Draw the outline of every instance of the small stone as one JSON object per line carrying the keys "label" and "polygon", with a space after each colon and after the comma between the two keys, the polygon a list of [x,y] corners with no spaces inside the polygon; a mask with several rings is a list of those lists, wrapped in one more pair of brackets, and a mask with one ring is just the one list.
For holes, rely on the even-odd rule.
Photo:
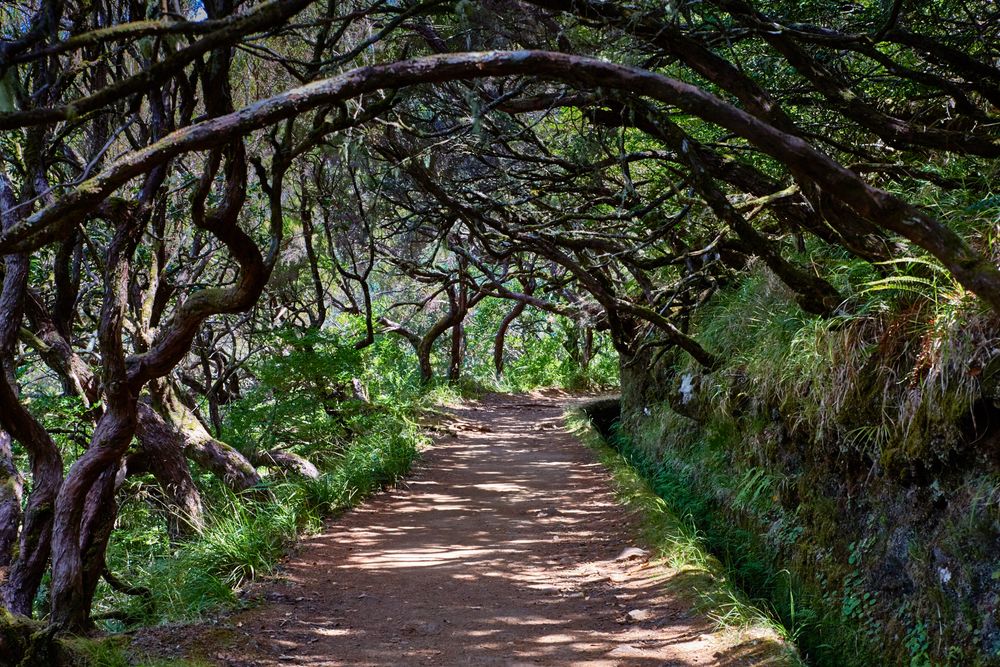
{"label": "small stone", "polygon": [[635,547],[627,547],[614,559],[617,561],[623,561],[648,558],[648,552],[643,549]]}
{"label": "small stone", "polygon": [[629,622],[638,622],[650,619],[654,615],[649,610],[639,609],[635,609],[627,612],[626,617]]}

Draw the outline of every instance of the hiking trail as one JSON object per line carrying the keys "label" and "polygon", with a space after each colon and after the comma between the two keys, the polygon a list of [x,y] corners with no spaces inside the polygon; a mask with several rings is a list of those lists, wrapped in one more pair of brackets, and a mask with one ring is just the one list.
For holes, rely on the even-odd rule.
{"label": "hiking trail", "polygon": [[563,427],[563,414],[572,397],[535,395],[492,396],[448,410],[452,415],[405,483],[338,517],[322,534],[307,538],[288,557],[277,577],[255,588],[263,603],[223,619],[220,625],[155,629],[136,638],[136,646],[160,654],[189,655],[220,665],[385,666],[410,665],[507,665],[666,666],[763,664],[754,658],[753,639],[716,629],[714,622],[689,610],[690,602],[670,596],[663,587],[672,570],[652,562],[636,546],[634,520],[614,499],[608,475],[591,452]]}

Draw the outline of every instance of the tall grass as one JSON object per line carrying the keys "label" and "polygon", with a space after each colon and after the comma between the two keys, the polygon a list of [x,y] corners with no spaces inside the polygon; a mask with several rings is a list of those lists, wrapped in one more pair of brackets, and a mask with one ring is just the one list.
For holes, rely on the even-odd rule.
{"label": "tall grass", "polygon": [[[814,665],[877,665],[879,654],[923,664],[934,653],[945,664],[969,664],[990,649],[981,615],[996,593],[987,556],[973,554],[996,535],[996,522],[978,511],[980,495],[994,488],[992,469],[982,461],[982,441],[998,394],[996,319],[929,258],[915,255],[874,267],[831,251],[811,248],[809,255],[847,298],[839,315],[824,320],[801,312],[784,286],[759,263],[720,292],[696,316],[691,331],[704,346],[724,360],[721,368],[707,374],[683,354],[668,357],[658,376],[685,380],[697,388],[689,404],[655,404],[632,405],[626,418],[633,440],[623,439],[615,444],[675,513],[691,519],[705,548],[720,559],[733,582],[751,598],[772,610]],[[882,585],[896,575],[917,590],[899,593]],[[941,585],[941,562],[968,563],[969,568],[949,568],[950,586]],[[670,396],[676,385],[657,387]]]}
{"label": "tall grass", "polygon": [[[402,413],[383,413],[369,417],[368,428],[337,455],[328,460],[319,479],[280,479],[268,485],[274,499],[263,501],[239,497],[214,484],[209,487],[209,512],[204,532],[194,538],[171,547],[157,517],[151,515],[141,506],[125,513],[125,538],[114,541],[108,560],[114,571],[127,572],[130,580],[152,591],[151,604],[104,589],[100,604],[105,609],[123,610],[132,623],[148,623],[199,618],[237,603],[239,590],[252,579],[272,573],[291,542],[302,532],[320,529],[323,519],[351,507],[406,474],[425,438],[412,420]],[[134,538],[145,533],[144,541]]]}
{"label": "tall grass", "polygon": [[[939,446],[960,441],[959,427],[970,414],[983,386],[978,370],[986,367],[995,347],[995,319],[983,312],[978,303],[951,281],[940,278],[940,268],[928,269],[929,260],[915,257],[891,263],[892,276],[878,279],[868,270],[844,268],[844,292],[850,295],[843,314],[825,320],[802,312],[774,276],[759,265],[733,287],[717,295],[697,317],[697,338],[726,362],[721,371],[702,377],[702,391],[719,414],[744,414],[748,412],[768,421],[772,412],[781,413],[794,436],[811,440],[818,446],[850,446],[857,455],[884,466],[902,465],[905,460],[947,458],[952,452]],[[695,363],[683,362],[677,372],[702,375]],[[910,271],[929,271],[932,277],[906,282]],[[843,261],[845,268],[862,263]]]}
{"label": "tall grass", "polygon": [[685,517],[704,552],[717,558],[726,579],[754,608],[763,610],[785,637],[796,643],[809,664],[827,667],[861,667],[874,664],[858,629],[822,599],[823,590],[780,565],[778,545],[795,543],[801,533],[798,524],[781,513],[773,496],[774,490],[782,482],[761,468],[748,468],[733,478],[734,467],[727,462],[727,453],[739,445],[740,436],[731,421],[709,424],[688,441],[672,448],[670,458],[659,458],[637,444],[616,427],[609,440],[622,460],[636,472],[675,515]]}

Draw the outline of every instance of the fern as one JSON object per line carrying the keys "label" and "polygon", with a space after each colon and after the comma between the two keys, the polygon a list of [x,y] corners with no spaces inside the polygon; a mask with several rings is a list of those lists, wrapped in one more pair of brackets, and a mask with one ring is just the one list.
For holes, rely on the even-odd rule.
{"label": "fern", "polygon": [[913,293],[937,302],[943,296],[948,299],[959,298],[965,294],[964,288],[958,283],[947,269],[937,262],[924,258],[910,256],[883,261],[877,264],[883,266],[903,266],[910,268],[917,266],[926,268],[933,272],[932,278],[903,274],[894,275],[866,282],[861,293],[866,294],[890,290]]}

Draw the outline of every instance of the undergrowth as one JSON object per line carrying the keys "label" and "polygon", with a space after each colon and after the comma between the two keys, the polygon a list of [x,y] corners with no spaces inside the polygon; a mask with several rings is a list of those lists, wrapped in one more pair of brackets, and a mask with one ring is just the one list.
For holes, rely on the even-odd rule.
{"label": "undergrowth", "polygon": [[[126,481],[133,486],[121,510],[108,552],[109,569],[134,588],[147,590],[146,596],[126,595],[101,582],[93,611],[107,630],[113,631],[166,622],[198,620],[243,604],[241,593],[252,580],[272,573],[289,547],[301,534],[321,530],[323,522],[404,476],[426,440],[417,421],[470,397],[497,390],[525,390],[543,386],[603,386],[617,381],[617,369],[600,336],[594,361],[586,372],[575,369],[566,347],[559,342],[568,321],[528,315],[513,332],[504,376],[496,378],[489,347],[469,349],[460,381],[420,384],[412,351],[399,339],[382,335],[372,346],[358,351],[353,343],[361,335],[358,318],[345,318],[322,330],[278,329],[263,335],[261,352],[247,367],[255,381],[239,397],[225,406],[219,438],[245,454],[280,449],[308,459],[322,472],[315,480],[263,469],[263,487],[236,495],[213,476],[192,467],[205,507],[205,527],[199,534],[172,542],[167,534],[155,481],[147,476]],[[501,300],[484,310],[470,326],[489,329],[505,304]],[[352,396],[352,383],[361,383],[369,395],[367,403]],[[113,658],[96,658],[90,663],[115,665]],[[447,360],[436,355],[435,362],[440,369]],[[107,655],[117,655],[112,643]]]}
{"label": "undergrowth", "polygon": [[787,288],[760,264],[717,293],[692,322],[691,333],[723,362],[710,373],[680,353],[635,361],[624,383],[626,437],[620,433],[614,444],[675,512],[693,521],[706,549],[720,558],[734,584],[780,619],[811,665],[992,665],[1000,662],[1000,637],[994,615],[998,576],[991,548],[1000,533],[1000,514],[986,509],[983,498],[997,499],[996,440],[998,381],[996,319],[927,257],[904,257],[874,268],[845,256],[811,250],[847,297],[840,313],[826,320],[801,312]]}
{"label": "undergrowth", "polygon": [[[205,510],[203,530],[175,540],[168,536],[163,495],[151,475],[130,476],[106,556],[109,570],[133,589],[129,595],[100,582],[92,613],[101,628],[113,633],[158,623],[196,621],[244,604],[243,592],[252,580],[273,573],[288,548],[300,535],[321,530],[323,522],[405,476],[426,439],[417,422],[467,398],[493,391],[526,391],[545,386],[576,389],[612,386],[617,383],[617,357],[603,334],[595,334],[588,364],[580,366],[581,334],[567,318],[527,312],[515,322],[508,334],[504,373],[498,377],[493,364],[492,335],[510,304],[490,297],[468,322],[469,344],[458,381],[443,379],[447,350],[440,345],[433,356],[437,377],[429,384],[421,384],[414,354],[406,340],[390,335],[378,336],[372,345],[358,350],[354,343],[364,336],[364,320],[343,314],[320,329],[301,330],[288,326],[260,332],[255,342],[258,349],[242,370],[248,378],[219,409],[213,435],[248,457],[277,449],[309,460],[321,473],[315,480],[269,468],[259,469],[263,485],[240,494],[232,491],[216,477],[192,464],[190,468]],[[55,435],[68,460],[76,459],[89,436],[83,404],[54,394],[35,398],[30,406]],[[116,667],[126,660],[115,634],[109,640],[78,644],[75,658],[80,664]],[[48,606],[46,581],[35,604],[42,615]],[[365,389],[366,399],[355,396],[358,384]],[[208,405],[201,404],[202,415],[209,415]]]}
{"label": "undergrowth", "polygon": [[716,621],[721,628],[737,631],[754,638],[757,643],[752,655],[739,656],[760,665],[803,665],[791,644],[796,638],[768,608],[749,598],[732,578],[732,570],[713,554],[696,518],[682,512],[667,498],[660,494],[655,482],[644,475],[645,470],[626,448],[613,449],[593,425],[589,416],[582,409],[566,412],[565,418],[570,429],[582,442],[596,453],[603,466],[611,473],[616,497],[623,506],[639,518],[642,543],[675,572],[663,583],[673,592],[689,599],[694,607]]}
{"label": "undergrowth", "polygon": [[[153,517],[145,517],[146,508],[136,508],[126,516],[136,523],[130,526],[131,543],[118,542],[108,558],[111,565],[151,591],[151,601],[138,597],[122,597],[107,590],[101,605],[118,610],[133,623],[146,624],[171,620],[193,620],[236,603],[239,590],[253,578],[272,573],[290,543],[302,532],[317,531],[325,518],[355,505],[372,493],[396,481],[408,471],[424,438],[414,423],[402,415],[382,416],[380,425],[353,441],[316,479],[281,479],[267,485],[273,499],[258,501],[238,497],[220,487],[214,490],[205,530],[195,538],[171,546]],[[147,552],[136,549],[135,537],[142,525],[150,533]]]}
{"label": "undergrowth", "polygon": [[[809,664],[824,667],[864,667],[879,662],[870,652],[851,609],[840,609],[823,600],[823,590],[782,565],[775,544],[794,544],[802,534],[796,519],[776,511],[775,497],[782,482],[780,476],[761,468],[748,468],[740,473],[728,463],[728,454],[740,441],[733,421],[710,424],[687,439],[679,438],[669,456],[659,457],[637,445],[616,424],[608,439],[621,458],[676,515],[685,517],[704,552],[714,555],[732,586],[782,629],[782,636],[795,643]],[[684,433],[684,428],[675,424],[663,430],[673,436]],[[650,417],[670,420],[668,416],[654,414]]]}
{"label": "undergrowth", "polygon": [[[113,617],[105,625],[112,630],[169,621],[197,619],[240,603],[239,593],[252,579],[272,573],[289,546],[301,533],[318,531],[327,518],[353,506],[406,474],[426,439],[416,422],[426,403],[419,388],[414,387],[410,370],[386,349],[355,350],[348,337],[334,332],[311,332],[305,335],[278,331],[274,342],[280,353],[259,360],[253,369],[258,382],[240,399],[228,406],[221,438],[249,456],[255,451],[279,448],[309,459],[321,472],[315,479],[265,469],[262,487],[239,495],[229,490],[215,477],[202,473],[197,478],[206,511],[204,531],[171,544],[159,509],[141,489],[152,486],[152,479],[134,481],[141,488],[121,510],[107,558],[111,570],[134,586],[149,590],[146,596],[124,596],[102,583],[95,614]],[[354,378],[361,378],[372,394],[369,402],[355,400],[344,392]]]}

